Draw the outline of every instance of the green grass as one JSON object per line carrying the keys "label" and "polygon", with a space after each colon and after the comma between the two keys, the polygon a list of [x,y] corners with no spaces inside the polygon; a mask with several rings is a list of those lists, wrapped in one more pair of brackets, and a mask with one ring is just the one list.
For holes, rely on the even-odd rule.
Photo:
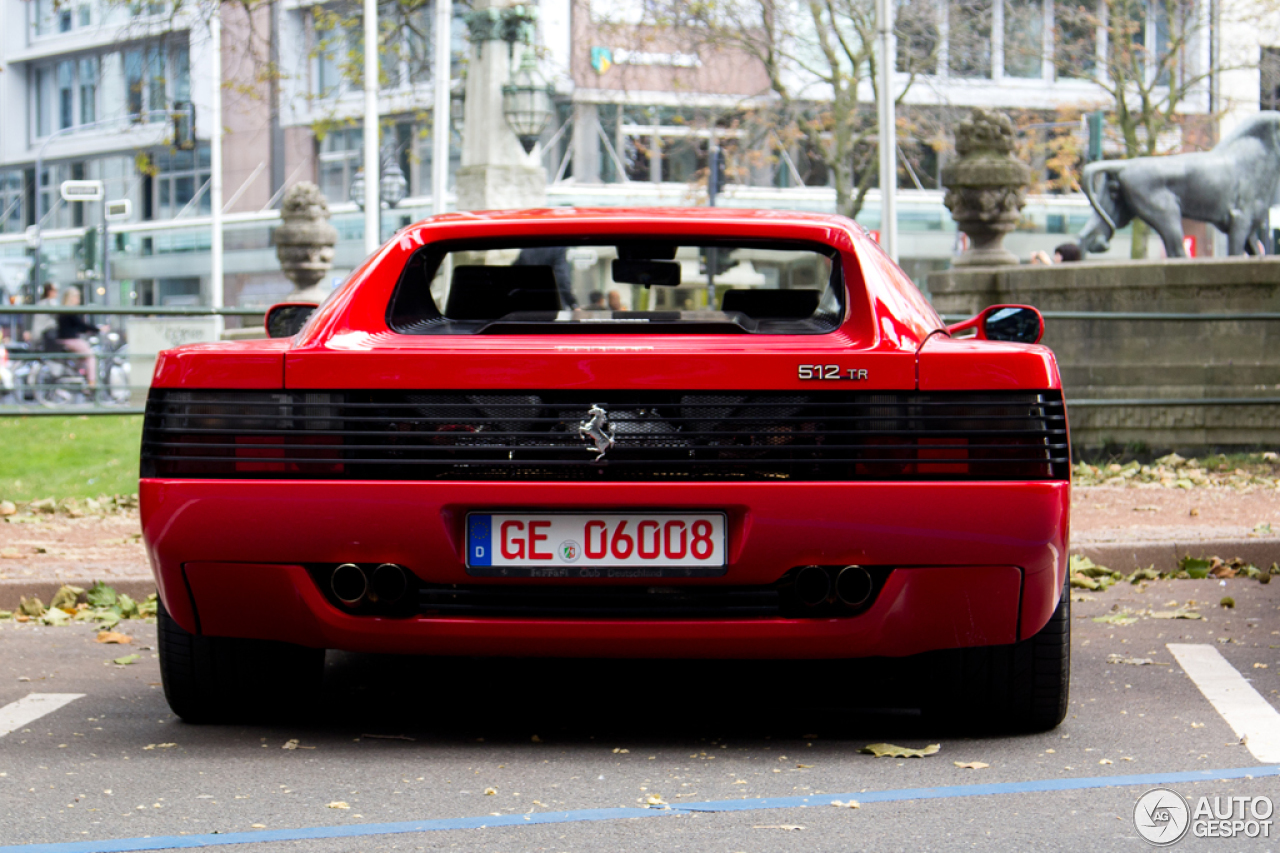
{"label": "green grass", "polygon": [[0,417],[0,498],[20,502],[46,498],[93,497],[103,494],[136,493],[138,488],[138,466],[142,416]]}

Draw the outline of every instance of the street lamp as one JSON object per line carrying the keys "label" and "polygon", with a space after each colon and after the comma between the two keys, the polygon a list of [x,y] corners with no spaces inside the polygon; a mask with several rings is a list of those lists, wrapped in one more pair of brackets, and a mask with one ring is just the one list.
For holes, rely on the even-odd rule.
{"label": "street lamp", "polygon": [[539,138],[552,118],[554,89],[541,75],[536,68],[536,62],[531,52],[526,52],[518,69],[512,74],[509,82],[502,87],[503,105],[503,115],[508,125],[517,136],[526,153],[531,153]]}
{"label": "street lamp", "polygon": [[[380,169],[379,190],[381,206],[388,209],[394,208],[407,196],[408,182],[398,162],[397,149],[393,146],[388,146],[383,149]],[[365,180],[364,169],[359,169],[353,179],[349,192],[349,198],[363,211],[365,203]]]}

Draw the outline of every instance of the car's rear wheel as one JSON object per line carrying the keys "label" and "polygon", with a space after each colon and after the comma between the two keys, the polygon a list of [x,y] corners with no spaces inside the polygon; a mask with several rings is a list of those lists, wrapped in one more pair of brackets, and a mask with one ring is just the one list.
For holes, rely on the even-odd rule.
{"label": "car's rear wheel", "polygon": [[323,677],[324,651],[279,642],[193,635],[178,625],[161,603],[158,608],[158,645],[161,673],[165,696],[173,712],[188,723],[211,723],[248,720],[278,720],[301,716],[311,711]]}
{"label": "car's rear wheel", "polygon": [[930,715],[959,723],[965,727],[1021,731],[1044,731],[1054,728],[1064,720],[1068,709],[1070,664],[1070,588],[1065,588],[1050,621],[1032,637],[1011,645],[959,649],[939,655],[931,667],[936,678]]}

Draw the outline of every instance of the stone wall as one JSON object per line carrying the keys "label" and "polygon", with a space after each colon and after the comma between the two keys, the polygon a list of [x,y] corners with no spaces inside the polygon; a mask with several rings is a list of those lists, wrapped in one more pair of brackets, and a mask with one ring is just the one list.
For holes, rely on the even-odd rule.
{"label": "stone wall", "polygon": [[[1280,448],[1280,320],[1120,320],[1047,318],[1044,342],[1056,352],[1068,401],[1073,445],[1090,449],[1108,445],[1144,445],[1153,451],[1203,452],[1210,449]],[[929,284],[935,307],[943,314],[968,316],[993,303],[1030,304],[1045,312],[1066,311],[1170,313],[1280,313],[1280,259],[1223,258],[1195,260],[1103,262],[952,270],[931,274]],[[1194,404],[1194,400],[1253,400],[1261,402]]]}

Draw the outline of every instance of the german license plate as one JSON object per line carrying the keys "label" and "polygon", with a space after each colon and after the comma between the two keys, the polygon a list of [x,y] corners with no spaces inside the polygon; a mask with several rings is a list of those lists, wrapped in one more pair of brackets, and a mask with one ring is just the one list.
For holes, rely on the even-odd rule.
{"label": "german license plate", "polygon": [[727,563],[725,513],[546,513],[472,513],[467,516],[467,569],[469,574],[541,577],[612,577],[715,576],[723,574]]}

